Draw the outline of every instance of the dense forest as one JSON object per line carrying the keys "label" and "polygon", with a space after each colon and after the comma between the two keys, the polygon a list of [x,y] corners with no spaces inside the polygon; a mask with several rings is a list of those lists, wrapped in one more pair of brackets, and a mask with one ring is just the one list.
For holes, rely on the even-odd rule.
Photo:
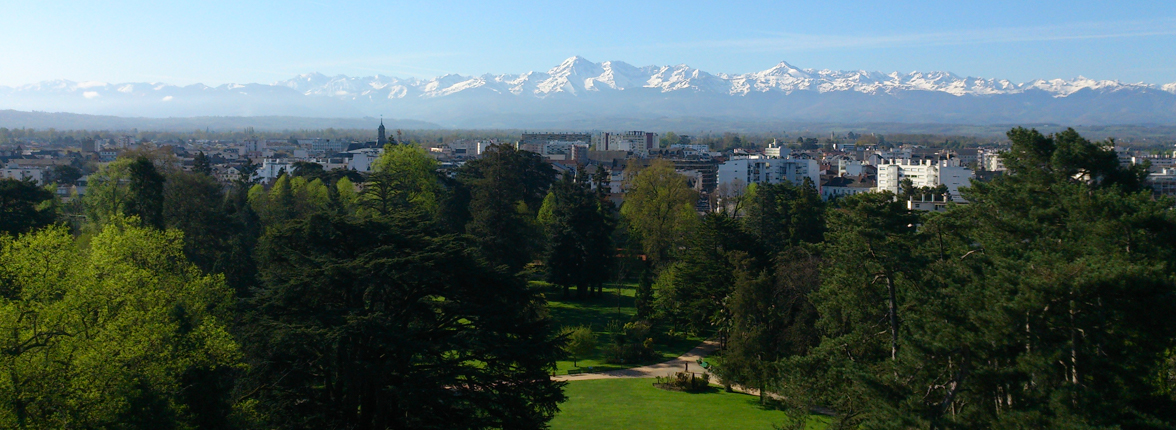
{"label": "dense forest", "polygon": [[554,284],[569,301],[599,297],[608,282],[636,283],[636,313],[612,347],[622,360],[646,357],[650,338],[682,331],[720,339],[713,371],[729,389],[758,389],[761,401],[799,412],[825,411],[831,428],[1165,428],[1176,425],[1176,328],[1167,317],[1176,311],[1176,220],[1171,199],[1153,199],[1141,169],[1121,167],[1110,142],[1090,142],[1071,129],[1050,135],[1017,127],[1006,135],[1012,147],[1003,155],[1008,174],[962,191],[968,202],[939,213],[911,212],[903,195],[868,193],[823,203],[814,183],[755,184],[726,194],[718,212],[697,213],[698,195],[667,160],[625,171],[624,202],[617,208],[607,195],[609,174],[585,167],[561,174],[535,154],[496,144],[478,159],[445,171],[419,145],[389,145],[368,176],[304,163],[269,184],[254,184],[248,171],[228,185],[216,182],[202,163],[187,171],[166,154],[131,151],[91,176],[85,196],[61,200],[50,186],[0,179],[0,426],[11,428],[244,429],[545,428],[564,400],[563,384],[549,378],[557,360],[576,354],[580,336],[556,326],[534,281]]}

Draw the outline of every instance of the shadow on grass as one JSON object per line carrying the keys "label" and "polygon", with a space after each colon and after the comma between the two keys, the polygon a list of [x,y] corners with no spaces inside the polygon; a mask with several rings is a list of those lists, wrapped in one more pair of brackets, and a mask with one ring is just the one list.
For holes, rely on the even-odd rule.
{"label": "shadow on grass", "polygon": [[631,286],[621,285],[619,289],[613,286],[606,286],[602,295],[598,297],[579,299],[575,298],[573,290],[572,298],[563,298],[562,289],[558,286],[540,282],[532,282],[530,287],[544,294],[548,301],[548,308],[551,315],[559,326],[566,327],[586,326],[597,332],[604,332],[610,321],[615,320],[623,324],[629,321],[635,313],[635,303]]}

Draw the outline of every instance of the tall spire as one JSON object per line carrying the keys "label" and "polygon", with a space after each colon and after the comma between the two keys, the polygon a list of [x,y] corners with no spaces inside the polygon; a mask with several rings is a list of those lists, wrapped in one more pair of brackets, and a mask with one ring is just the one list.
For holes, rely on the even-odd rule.
{"label": "tall spire", "polygon": [[380,147],[382,147],[388,143],[386,136],[386,130],[382,120],[382,114],[381,116],[380,124],[378,130],[378,140],[377,142]]}

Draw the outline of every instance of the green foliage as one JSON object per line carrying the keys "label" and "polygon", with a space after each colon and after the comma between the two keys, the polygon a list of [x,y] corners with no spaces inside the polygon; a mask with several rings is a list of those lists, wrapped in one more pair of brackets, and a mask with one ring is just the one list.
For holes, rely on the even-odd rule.
{"label": "green foliage", "polygon": [[597,347],[597,336],[589,327],[583,326],[572,328],[565,328],[564,334],[567,338],[567,343],[564,350],[573,358],[573,366],[577,366],[575,361],[594,352]]}
{"label": "green foliage", "polygon": [[[52,228],[13,240],[0,238],[0,326],[4,335],[0,337],[0,426],[8,428],[160,428],[224,427],[233,414],[227,390],[217,388],[217,380],[194,375],[213,375],[221,379],[239,363],[240,355],[224,324],[231,319],[232,295],[220,277],[203,275],[182,256],[182,235],[175,230],[162,231],[137,227],[138,221],[113,218],[91,242],[88,250],[80,253],[66,229]],[[199,399],[186,395],[191,392],[201,392]]]}
{"label": "green foliage", "polygon": [[759,271],[752,269],[744,262],[737,271],[734,290],[724,304],[730,319],[730,326],[721,360],[714,370],[727,386],[736,385],[760,390],[761,402],[765,401],[765,394],[777,377],[774,363],[786,357],[805,355],[819,340],[814,324],[818,316],[807,295],[816,290],[819,283],[819,261],[803,249],[795,248],[778,255],[776,268]]}
{"label": "green foliage", "polygon": [[620,332],[615,333],[613,337],[613,343],[605,347],[605,354],[609,363],[638,363],[648,360],[653,357],[655,353],[652,335],[652,324],[648,321],[634,321],[625,324]]}
{"label": "green foliage", "polygon": [[163,214],[166,226],[185,233],[184,252],[188,259],[205,272],[225,274],[227,283],[241,295],[246,294],[254,279],[255,265],[251,255],[261,229],[260,221],[246,201],[245,184],[238,183],[230,186],[228,196],[222,191],[224,187],[210,176],[176,170],[169,173],[164,188]]}
{"label": "green foliage", "polygon": [[548,252],[546,258],[547,277],[549,282],[563,286],[566,295],[570,285],[578,286],[578,296],[582,298],[590,294],[594,288],[597,294],[601,294],[602,285],[611,278],[615,250],[611,236],[616,225],[611,202],[592,190],[587,174],[582,173],[575,176],[566,175],[552,187],[539,213],[539,222],[545,226],[547,231]]}
{"label": "green foliage", "polygon": [[252,378],[257,381],[261,403],[277,427],[310,428],[539,428],[555,414],[557,402],[563,400],[559,384],[547,376],[561,352],[558,338],[544,312],[542,299],[528,290],[520,279],[490,269],[469,252],[469,243],[458,235],[441,235],[421,212],[403,211],[388,217],[364,218],[318,215],[269,228],[258,249],[264,286],[250,303],[252,313],[247,345],[259,364]]}
{"label": "green foliage", "polygon": [[722,214],[709,213],[703,217],[689,240],[679,262],[675,263],[672,270],[663,271],[656,287],[659,313],[671,326],[687,329],[696,333],[703,333],[717,326],[723,331],[728,326],[729,318],[723,303],[732,291],[732,281],[736,267],[731,258],[741,259],[755,246],[750,237],[741,230],[737,220]]}
{"label": "green foliage", "polygon": [[192,172],[209,176],[213,176],[213,171],[211,162],[204,152],[200,150],[194,157]]}
{"label": "green foliage", "polygon": [[410,206],[434,214],[438,209],[438,195],[440,191],[437,175],[437,162],[420,147],[413,145],[387,145],[379,158],[373,162],[372,168],[374,173],[369,176],[361,202],[384,217],[396,208]]}
{"label": "green foliage", "polygon": [[1165,319],[1176,309],[1176,280],[1172,277],[1176,223],[1169,200],[1155,201],[1142,185],[1140,170],[1120,168],[1110,143],[1090,143],[1071,130],[1050,136],[1021,128],[1008,133],[1014,147],[1004,156],[1011,173],[963,192],[970,203],[918,221],[885,198],[854,196],[831,215],[824,283],[812,299],[821,313],[822,343],[808,356],[788,359],[778,369],[786,374],[779,392],[787,398],[830,406],[839,411],[844,424],[872,427],[995,428],[1167,428],[1175,420],[1176,405],[1155,376],[1170,371],[1169,353],[1176,342],[1176,328]]}
{"label": "green foliage", "polygon": [[309,180],[305,177],[281,174],[267,191],[261,184],[252,186],[248,192],[248,201],[253,211],[259,215],[266,225],[277,224],[293,219],[300,219],[310,215],[327,209],[330,203],[330,192],[326,185],[319,179]]}
{"label": "green foliage", "polygon": [[626,218],[633,236],[641,238],[644,252],[656,266],[670,262],[677,247],[684,243],[687,233],[691,231],[697,222],[698,217],[694,207],[698,199],[697,193],[687,186],[686,177],[676,172],[672,163],[660,158],[638,173],[629,168],[626,172],[625,200],[620,210],[621,215]]}
{"label": "green foliage", "polygon": [[163,192],[165,178],[156,168],[153,162],[144,155],[134,158],[122,158],[103,167],[96,173],[90,177],[85,197],[87,212],[90,221],[96,225],[104,225],[112,219],[123,216],[136,218],[146,226],[163,229],[164,225],[163,210]]}
{"label": "green foliage", "polygon": [[767,260],[789,248],[803,244],[822,243],[825,227],[825,215],[824,204],[813,183],[807,177],[802,184],[794,185],[789,182],[777,184],[751,184],[744,198],[747,215],[743,220],[744,230],[751,234],[762,247],[760,259]]}
{"label": "green foliage", "polygon": [[648,266],[644,266],[641,272],[635,294],[635,305],[637,318],[642,319],[650,319],[653,315],[655,302],[652,272]]}
{"label": "green foliage", "polygon": [[692,372],[678,372],[664,377],[655,377],[654,386],[667,389],[697,393],[710,390],[709,384],[710,382],[710,373],[704,373],[700,376]]}
{"label": "green foliage", "polygon": [[337,189],[338,198],[345,213],[355,213],[360,206],[359,194],[354,183],[348,177],[343,177],[338,180],[335,185]]}
{"label": "green foliage", "polygon": [[52,224],[55,220],[57,215],[52,204],[55,198],[52,192],[44,188],[38,186],[30,180],[0,179],[0,237],[5,234],[16,235],[36,230]]}
{"label": "green foliage", "polygon": [[480,159],[466,163],[458,173],[458,178],[469,191],[470,199],[466,211],[452,211],[448,216],[456,220],[465,220],[468,213],[468,221],[464,224],[465,232],[474,237],[484,258],[495,265],[504,265],[512,272],[517,272],[536,257],[542,249],[541,232],[536,220],[536,213],[555,178],[555,170],[536,153],[522,151],[506,145],[491,145]]}
{"label": "green foliage", "polygon": [[56,165],[46,171],[45,183],[54,183],[64,187],[74,185],[84,174],[79,168],[66,164],[64,165]]}
{"label": "green foliage", "polygon": [[181,230],[185,235],[185,253],[192,262],[205,271],[211,271],[218,254],[225,252],[222,240],[226,237],[228,220],[221,206],[224,199],[221,185],[212,178],[206,175],[177,171],[168,175],[164,189],[163,214],[167,227]]}

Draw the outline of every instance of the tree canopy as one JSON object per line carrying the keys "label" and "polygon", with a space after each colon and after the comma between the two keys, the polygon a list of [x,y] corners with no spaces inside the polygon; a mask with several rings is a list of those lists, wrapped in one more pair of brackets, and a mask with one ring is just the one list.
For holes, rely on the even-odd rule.
{"label": "tree canopy", "polygon": [[79,253],[69,231],[57,226],[13,239],[0,238],[0,328],[0,347],[4,352],[0,365],[0,423],[5,428],[159,428],[224,427],[235,417],[228,394],[226,373],[240,365],[241,354],[225,326],[232,318],[232,295],[221,277],[205,275],[183,258],[182,235],[174,230],[163,231],[137,226],[137,219],[114,218],[92,239],[86,252]]}
{"label": "tree canopy", "polygon": [[419,212],[401,212],[389,218],[354,220],[341,216],[316,215],[269,230],[260,244],[261,273],[265,285],[249,306],[254,309],[250,343],[264,364],[257,370],[268,386],[261,395],[278,424],[289,428],[540,428],[556,412],[556,403],[563,399],[559,384],[550,380],[546,373],[560,353],[553,328],[542,312],[543,302],[518,279],[491,269],[465,249],[469,244],[459,236],[438,233]]}

